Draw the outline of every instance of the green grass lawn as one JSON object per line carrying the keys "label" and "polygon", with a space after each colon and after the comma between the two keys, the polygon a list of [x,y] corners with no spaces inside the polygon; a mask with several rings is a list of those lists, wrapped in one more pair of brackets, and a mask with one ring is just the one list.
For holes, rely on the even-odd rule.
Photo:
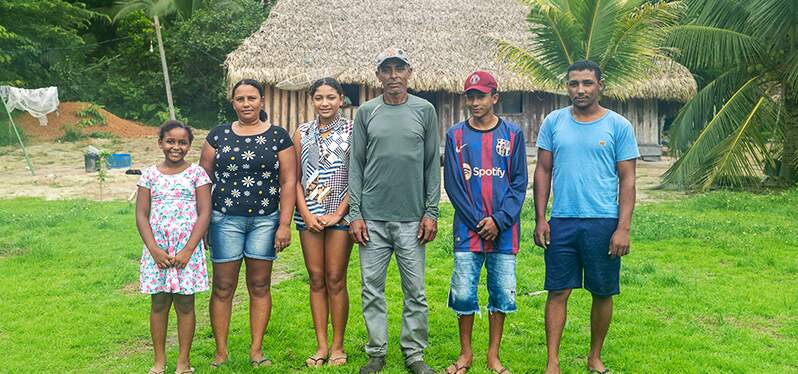
{"label": "green grass lawn", "polygon": [[[798,190],[762,195],[743,193],[717,192],[677,201],[638,206],[634,221],[632,252],[623,262],[621,295],[616,298],[615,315],[604,353],[605,362],[616,373],[755,373],[798,372],[798,229],[795,218]],[[145,373],[152,363],[148,327],[149,299],[136,291],[141,245],[134,224],[134,207],[123,202],[0,200],[0,351],[3,355],[0,372]],[[351,312],[346,339],[350,365],[338,369],[304,370],[304,359],[315,351],[307,294],[307,278],[296,239],[275,265],[288,277],[273,287],[274,309],[266,337],[266,350],[276,365],[258,372],[297,372],[352,373],[367,360],[362,347],[367,338],[360,311],[358,256],[352,255],[349,277]],[[528,204],[523,217],[523,246],[518,263],[518,313],[508,318],[503,345],[503,362],[516,373],[541,372],[545,362],[543,311],[545,295],[535,293],[543,288],[544,270],[542,251],[532,245],[533,215]],[[455,316],[445,307],[451,269],[451,205],[443,205],[439,238],[428,247],[427,291],[430,310],[430,344],[425,357],[433,367],[440,369],[456,358],[459,349]],[[560,358],[565,372],[583,373],[589,336],[590,294],[579,290],[573,294]],[[248,329],[245,290],[240,289],[231,325],[231,366],[219,372],[256,372],[248,367]],[[401,293],[397,271],[392,264],[387,289],[389,304],[389,351],[387,373],[404,373],[398,341],[401,312]],[[192,356],[197,371],[206,373],[214,348],[207,312],[208,292],[197,298],[198,325]],[[487,313],[476,319],[474,373],[486,373]],[[169,369],[174,370],[176,351],[174,317],[172,321],[169,343]],[[482,285],[480,299],[484,309],[487,293]]]}

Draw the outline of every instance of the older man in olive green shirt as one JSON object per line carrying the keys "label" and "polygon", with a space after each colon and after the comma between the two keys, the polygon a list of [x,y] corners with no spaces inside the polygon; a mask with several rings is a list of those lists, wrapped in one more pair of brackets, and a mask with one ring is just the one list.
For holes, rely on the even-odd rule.
{"label": "older man in olive green shirt", "polygon": [[384,94],[361,105],[356,115],[351,143],[349,172],[350,230],[359,247],[362,281],[363,314],[369,337],[366,349],[370,361],[359,370],[361,374],[379,372],[384,367],[387,350],[387,308],[385,300],[385,287],[387,267],[392,254],[396,255],[404,295],[403,316],[400,343],[407,368],[414,373],[432,374],[433,370],[423,361],[423,352],[428,340],[428,311],[425,293],[425,244],[435,238],[437,231],[438,206],[440,195],[440,167],[437,116],[432,103],[407,93],[407,83],[413,71],[402,49],[390,48],[378,56],[376,75],[383,85]]}

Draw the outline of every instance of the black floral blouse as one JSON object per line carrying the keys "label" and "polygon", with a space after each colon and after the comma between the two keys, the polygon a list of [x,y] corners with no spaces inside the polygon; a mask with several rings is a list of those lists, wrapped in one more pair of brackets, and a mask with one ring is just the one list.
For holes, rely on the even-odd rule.
{"label": "black floral blouse", "polygon": [[247,136],[239,136],[233,132],[231,124],[221,124],[213,129],[207,136],[207,141],[216,151],[214,167],[215,184],[212,195],[212,205],[214,210],[230,215],[243,216],[261,216],[270,215],[278,209],[280,188],[279,181],[279,164],[277,153],[291,146],[292,142],[286,130],[274,124],[263,133]]}

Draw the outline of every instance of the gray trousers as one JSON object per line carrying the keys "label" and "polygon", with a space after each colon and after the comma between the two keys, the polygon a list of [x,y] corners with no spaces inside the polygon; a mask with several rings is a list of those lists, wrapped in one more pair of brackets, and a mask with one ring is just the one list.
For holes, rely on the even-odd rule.
{"label": "gray trousers", "polygon": [[428,342],[428,309],[425,293],[425,247],[417,240],[418,222],[391,222],[366,220],[369,239],[365,246],[359,246],[359,252],[362,282],[362,310],[368,334],[368,342],[365,347],[366,353],[370,356],[384,357],[387,353],[388,334],[387,329],[387,309],[385,295],[386,274],[391,257],[395,252],[404,298],[400,343],[406,366],[423,359],[423,352]]}

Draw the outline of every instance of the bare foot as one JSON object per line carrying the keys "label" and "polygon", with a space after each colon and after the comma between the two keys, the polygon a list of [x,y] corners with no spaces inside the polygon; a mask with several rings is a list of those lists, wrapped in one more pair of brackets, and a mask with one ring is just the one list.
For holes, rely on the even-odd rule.
{"label": "bare foot", "polygon": [[473,354],[461,354],[455,362],[446,368],[446,374],[465,374],[468,370],[472,364]]}
{"label": "bare foot", "polygon": [[346,353],[342,350],[333,350],[330,354],[328,361],[329,366],[341,366],[347,364],[348,357]]}
{"label": "bare foot", "polygon": [[592,372],[596,371],[600,373],[604,373],[607,372],[607,369],[600,358],[601,357],[589,357],[588,359],[587,366],[588,370]]}
{"label": "bare foot", "polygon": [[306,365],[309,367],[320,367],[324,365],[327,360],[328,354],[327,349],[317,349],[316,353],[312,356],[308,357],[306,360]]}
{"label": "bare foot", "polygon": [[555,364],[547,364],[547,366],[544,373],[547,374],[561,374],[561,372],[558,363],[553,363]]}
{"label": "bare foot", "polygon": [[494,357],[488,357],[487,362],[488,369],[490,369],[493,373],[510,374],[511,374],[510,370],[504,367],[501,362],[498,356]]}

